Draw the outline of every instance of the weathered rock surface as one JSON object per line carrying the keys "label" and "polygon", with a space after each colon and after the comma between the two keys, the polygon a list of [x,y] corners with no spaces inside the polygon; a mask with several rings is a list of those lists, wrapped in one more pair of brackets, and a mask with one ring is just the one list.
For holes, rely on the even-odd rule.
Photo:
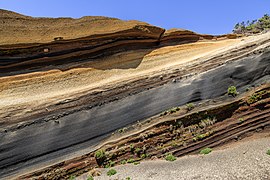
{"label": "weathered rock surface", "polygon": [[172,29],[165,31],[162,38],[161,39],[161,43],[165,43],[163,44],[175,42],[176,43],[182,42],[183,43],[191,42],[195,42],[199,40],[201,36],[201,35],[195,33],[191,31],[183,29]]}
{"label": "weathered rock surface", "polygon": [[140,32],[142,37],[158,38],[162,28],[155,27],[143,22],[135,21],[123,21],[119,19],[115,18],[111,18],[98,16],[88,16],[77,19],[67,18],[34,18],[27,16],[22,15],[12,12],[4,10],[0,10],[1,36],[0,44],[3,45],[16,44],[39,43],[46,43],[54,41],[54,38],[61,37],[65,40],[76,39],[86,37],[91,37],[101,35],[103,36],[113,34],[119,32],[130,30],[129,33],[134,34]]}
{"label": "weathered rock surface", "polygon": [[7,11],[1,9],[0,14],[0,131],[0,178],[20,175],[27,172],[88,153],[106,137],[115,130],[157,114],[166,109],[184,104],[188,102],[205,100],[225,95],[228,85],[234,85],[242,91],[251,86],[255,86],[269,81],[269,48],[270,34],[266,34],[240,39],[233,35],[215,36],[198,34],[191,31],[179,29],[166,30],[142,22],[134,21],[123,21],[114,18],[98,17],[84,17],[79,19],[65,18],[33,18]]}

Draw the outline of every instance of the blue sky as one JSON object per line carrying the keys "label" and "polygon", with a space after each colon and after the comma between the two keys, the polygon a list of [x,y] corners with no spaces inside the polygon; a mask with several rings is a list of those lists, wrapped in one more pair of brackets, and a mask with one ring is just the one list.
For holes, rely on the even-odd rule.
{"label": "blue sky", "polygon": [[15,11],[24,14],[37,17],[73,17],[77,18],[82,16],[91,15],[97,15],[114,17],[126,20],[134,19],[147,22],[151,24],[169,29],[170,28],[183,28],[195,31],[196,32],[210,34],[222,34],[230,32],[235,23],[240,21],[257,19],[266,13],[270,14],[270,0],[187,0],[137,0],[67,0],[0,0],[0,8]]}

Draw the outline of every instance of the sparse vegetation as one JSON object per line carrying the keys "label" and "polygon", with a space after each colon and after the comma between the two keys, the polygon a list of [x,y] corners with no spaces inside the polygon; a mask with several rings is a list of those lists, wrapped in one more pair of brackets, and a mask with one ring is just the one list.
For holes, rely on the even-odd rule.
{"label": "sparse vegetation", "polygon": [[202,149],[200,152],[200,154],[204,154],[204,155],[208,154],[212,152],[212,149],[210,148],[204,148],[206,149]]}
{"label": "sparse vegetation", "polygon": [[195,105],[192,103],[188,103],[187,105],[186,103],[187,110],[190,111],[193,109],[194,109]]}
{"label": "sparse vegetation", "polygon": [[269,31],[270,27],[270,16],[267,14],[266,14],[261,18],[260,18],[257,20],[248,21],[239,23],[236,24],[233,30],[233,33],[240,34],[255,34],[257,33]]}
{"label": "sparse vegetation", "polygon": [[99,151],[98,149],[95,153],[95,157],[98,164],[98,165],[102,165],[105,159],[106,159],[105,150],[101,149]]}
{"label": "sparse vegetation", "polygon": [[256,93],[255,93],[248,98],[247,102],[248,104],[252,104],[258,101],[263,98],[263,95],[267,94],[267,91],[261,91]]}
{"label": "sparse vegetation", "polygon": [[127,131],[127,128],[122,128],[118,130],[118,133],[123,133]]}
{"label": "sparse vegetation", "polygon": [[105,157],[105,151],[102,149],[98,150],[95,152],[95,158],[99,159]]}
{"label": "sparse vegetation", "polygon": [[89,180],[94,180],[93,176],[90,176],[86,179]]}
{"label": "sparse vegetation", "polygon": [[196,141],[204,139],[207,137],[211,136],[214,132],[212,131],[210,131],[203,134],[201,134],[195,135],[197,136],[193,138],[193,141]]}
{"label": "sparse vegetation", "polygon": [[127,163],[131,163],[135,162],[135,160],[131,158],[132,159],[128,159],[127,162]]}
{"label": "sparse vegetation", "polygon": [[234,97],[238,95],[238,94],[237,90],[235,86],[230,86],[228,89],[228,90],[227,94],[233,96]]}
{"label": "sparse vegetation", "polygon": [[137,161],[137,162],[132,163],[135,165],[139,165],[141,163]]}
{"label": "sparse vegetation", "polygon": [[110,160],[105,166],[105,168],[109,168],[114,166],[116,163],[115,162]]}
{"label": "sparse vegetation", "polygon": [[122,164],[126,164],[128,162],[125,160],[123,160],[119,163]]}
{"label": "sparse vegetation", "polygon": [[161,113],[160,116],[164,116],[168,114],[168,113],[169,112],[165,111]]}
{"label": "sparse vegetation", "polygon": [[164,116],[165,115],[174,113],[180,110],[180,108],[178,107],[174,107],[161,113],[160,116]]}
{"label": "sparse vegetation", "polygon": [[175,107],[169,110],[170,113],[174,113],[180,110],[180,108],[179,107]]}
{"label": "sparse vegetation", "polygon": [[110,169],[107,173],[108,176],[112,176],[116,174],[118,172],[114,169]]}
{"label": "sparse vegetation", "polygon": [[239,123],[243,123],[244,121],[244,119],[242,118],[240,118],[238,119]]}
{"label": "sparse vegetation", "polygon": [[76,178],[77,177],[73,175],[69,177],[69,180],[75,180]]}
{"label": "sparse vegetation", "polygon": [[147,157],[147,155],[146,154],[142,154],[140,157],[142,158],[140,159],[143,159]]}
{"label": "sparse vegetation", "polygon": [[168,161],[175,161],[176,159],[176,157],[171,154],[167,154],[165,157],[165,160]]}
{"label": "sparse vegetation", "polygon": [[201,120],[202,121],[198,124],[200,128],[204,128],[208,126],[212,125],[216,122],[216,118],[212,118],[208,117],[208,118]]}

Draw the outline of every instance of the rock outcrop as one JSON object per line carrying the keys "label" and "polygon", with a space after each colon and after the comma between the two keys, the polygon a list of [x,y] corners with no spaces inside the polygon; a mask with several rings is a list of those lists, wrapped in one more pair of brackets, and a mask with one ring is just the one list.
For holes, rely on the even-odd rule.
{"label": "rock outcrop", "polygon": [[173,42],[177,44],[180,43],[184,43],[195,42],[199,40],[201,36],[201,35],[195,33],[191,31],[183,29],[172,29],[165,31],[162,38],[161,39],[161,43],[173,43]]}
{"label": "rock outcrop", "polygon": [[[242,93],[247,88],[269,82],[269,48],[270,33],[258,36],[238,38],[234,35],[223,35],[219,36],[203,35],[191,31],[180,29],[167,30],[138,21],[123,21],[115,18],[97,17],[85,17],[77,19],[67,18],[34,18],[7,11],[1,9],[0,14],[0,131],[0,178],[7,178],[19,176],[30,171],[48,166],[53,175],[57,175],[59,163],[69,168],[73,172],[64,172],[60,169],[59,174],[65,173],[64,178],[79,171],[77,164],[83,165],[83,171],[91,166],[80,161],[85,154],[90,153],[113,132],[120,128],[148,118],[174,106],[180,106],[190,102],[199,102],[219,97],[225,94],[229,85],[235,85]],[[32,174],[43,177],[44,170]],[[32,178],[28,175],[23,177]]]}
{"label": "rock outcrop", "polygon": [[[99,17],[85,17],[77,19],[67,18],[34,18],[3,10],[0,10],[0,26],[2,27],[0,37],[0,76],[12,75],[30,72],[34,71],[41,71],[49,65],[51,69],[56,68],[63,70],[68,69],[68,64],[80,61],[88,61],[96,58],[130,50],[147,49],[157,48],[159,45],[163,46],[177,44],[190,43],[206,39],[211,40],[215,36],[197,34],[191,31],[180,29],[173,29],[166,31],[162,28],[157,27],[138,21],[123,21],[115,18]],[[64,64],[65,68],[58,67]]]}

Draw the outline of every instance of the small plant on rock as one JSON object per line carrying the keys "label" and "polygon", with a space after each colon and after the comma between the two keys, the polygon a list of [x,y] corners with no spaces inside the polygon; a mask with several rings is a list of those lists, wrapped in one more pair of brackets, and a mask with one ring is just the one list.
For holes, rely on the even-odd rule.
{"label": "small plant on rock", "polygon": [[114,169],[110,169],[107,173],[108,176],[112,176],[116,174],[118,172]]}
{"label": "small plant on rock", "polygon": [[110,160],[105,166],[105,168],[109,168],[114,166],[116,163],[115,162]]}
{"label": "small plant on rock", "polygon": [[175,161],[176,159],[176,157],[171,154],[167,154],[165,157],[165,160],[168,161]]}
{"label": "small plant on rock", "polygon": [[255,93],[251,96],[248,98],[247,102],[248,104],[252,104],[262,99],[265,94],[267,94],[267,91],[261,91],[256,93]]}
{"label": "small plant on rock", "polygon": [[99,159],[105,157],[105,151],[102,149],[99,150],[95,152],[95,157]]}
{"label": "small plant on rock", "polygon": [[86,179],[89,180],[94,180],[93,176],[90,176]]}
{"label": "small plant on rock", "polygon": [[127,131],[127,128],[123,128],[118,130],[119,133],[123,133]]}
{"label": "small plant on rock", "polygon": [[75,180],[76,178],[77,177],[73,175],[71,176],[70,176],[69,180]]}
{"label": "small plant on rock", "polygon": [[119,163],[122,164],[126,164],[128,162],[125,160],[123,160]]}
{"label": "small plant on rock", "polygon": [[208,154],[212,152],[212,149],[210,148],[204,148],[206,149],[202,149],[200,152],[200,154],[204,154],[204,155]]}
{"label": "small plant on rock", "polygon": [[143,159],[147,157],[147,155],[146,154],[142,154],[140,157],[142,158],[140,159]]}
{"label": "small plant on rock", "polygon": [[136,161],[133,159],[129,159],[128,158],[127,163],[132,163]]}
{"label": "small plant on rock", "polygon": [[270,149],[268,150],[267,150],[266,154],[269,155],[270,155]]}
{"label": "small plant on rock", "polygon": [[99,151],[98,149],[95,153],[95,157],[98,164],[98,165],[102,165],[105,159],[106,159],[105,150],[101,149]]}
{"label": "small plant on rock", "polygon": [[235,86],[230,86],[228,89],[228,90],[227,94],[233,96],[234,97],[238,95],[238,93]]}
{"label": "small plant on rock", "polygon": [[186,103],[187,110],[190,111],[193,109],[194,109],[195,105],[192,103],[188,103],[187,105]]}
{"label": "small plant on rock", "polygon": [[240,118],[238,119],[239,123],[240,124],[244,122],[244,119],[242,118]]}

